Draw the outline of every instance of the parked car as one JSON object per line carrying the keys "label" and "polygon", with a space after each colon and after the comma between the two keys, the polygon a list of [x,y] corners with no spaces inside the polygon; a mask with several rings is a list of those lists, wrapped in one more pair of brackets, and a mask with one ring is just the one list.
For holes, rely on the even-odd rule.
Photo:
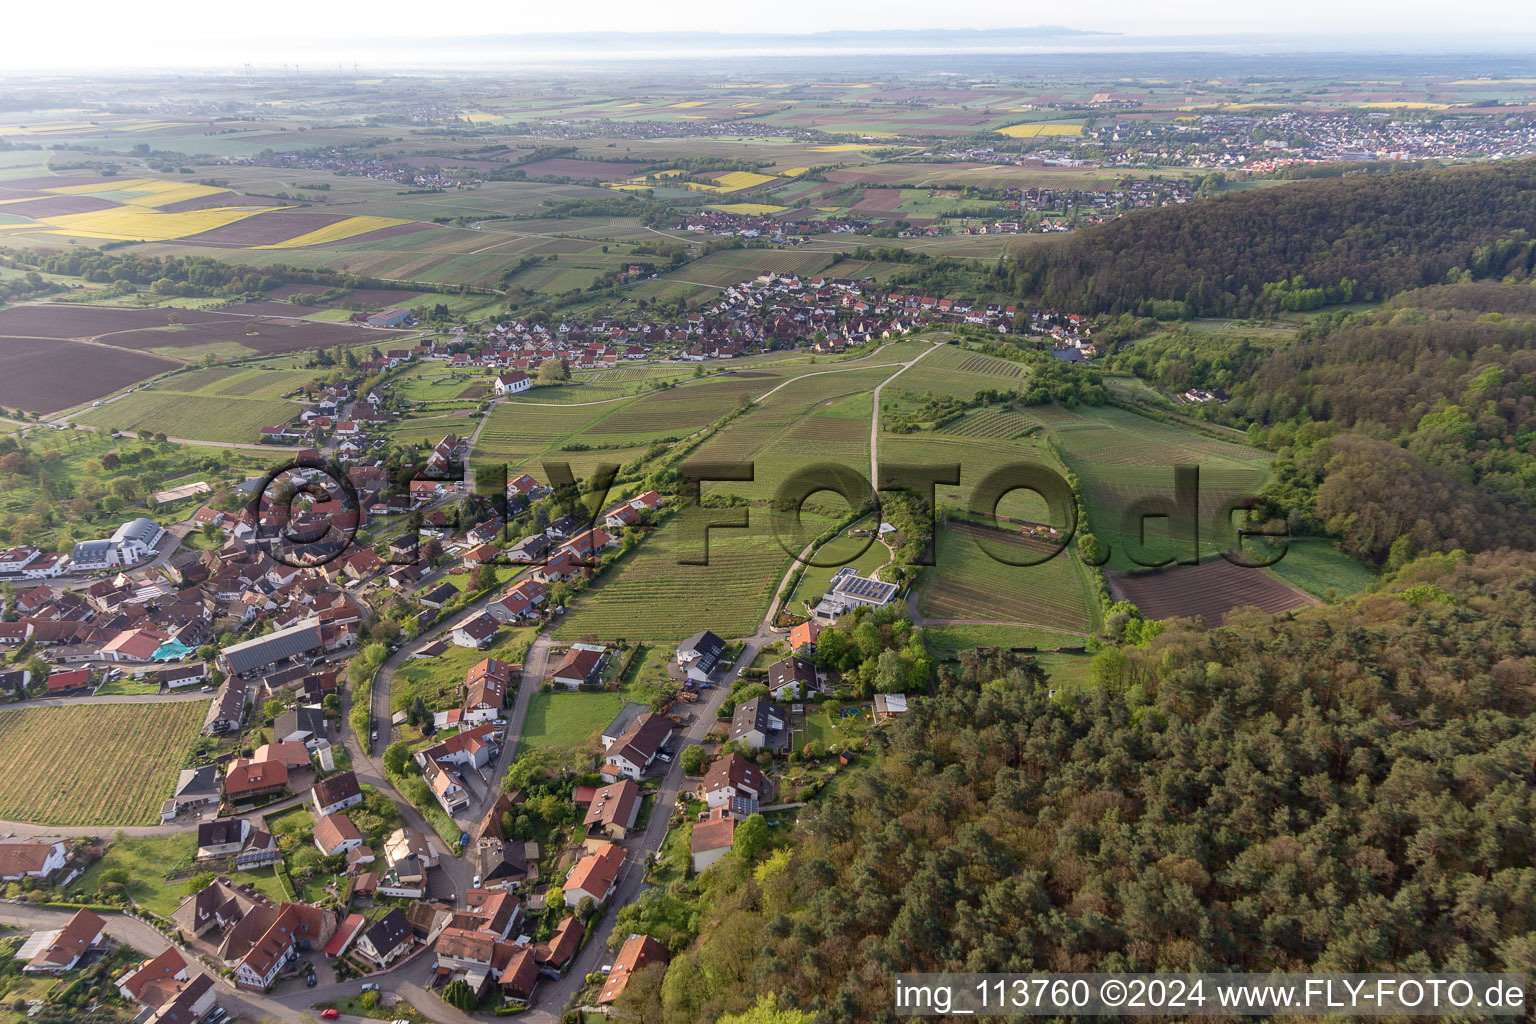
{"label": "parked car", "polygon": [[335,1020],[339,1018],[340,1014],[336,1009],[332,1008],[324,1009],[320,1014],[320,1018],[328,1020]]}
{"label": "parked car", "polygon": [[378,983],[369,982],[363,984],[360,990],[361,992],[378,991],[379,987]]}

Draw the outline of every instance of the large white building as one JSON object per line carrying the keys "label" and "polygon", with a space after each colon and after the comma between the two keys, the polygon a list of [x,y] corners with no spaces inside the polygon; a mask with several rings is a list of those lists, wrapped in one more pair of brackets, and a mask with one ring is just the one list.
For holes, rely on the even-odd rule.
{"label": "large white building", "polygon": [[165,532],[164,528],[152,520],[141,517],[122,524],[108,539],[79,542],[75,545],[71,562],[75,570],[84,571],[133,565],[153,555],[156,545]]}

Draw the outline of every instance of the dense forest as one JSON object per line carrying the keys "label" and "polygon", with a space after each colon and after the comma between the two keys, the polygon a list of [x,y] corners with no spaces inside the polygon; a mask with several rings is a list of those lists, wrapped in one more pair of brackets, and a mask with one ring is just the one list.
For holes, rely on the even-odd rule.
{"label": "dense forest", "polygon": [[1535,159],[1477,166],[1299,182],[1232,193],[1198,203],[1130,213],[1109,223],[1024,249],[1009,271],[1014,294],[1078,312],[1221,316],[1281,309],[1309,309],[1331,302],[1379,299],[1409,289],[1461,279],[1528,277],[1536,263]]}
{"label": "dense forest", "polygon": [[637,1020],[700,1021],[749,1010],[763,993],[777,993],[778,1020],[835,1024],[891,1021],[893,971],[1536,970],[1536,632],[1536,554],[1432,555],[1405,566],[1380,593],[1276,618],[1254,615],[1213,630],[1178,622],[1141,647],[1107,649],[1092,663],[1096,685],[1071,702],[1053,699],[1032,660],[1003,654],[966,657],[941,673],[938,691],[888,731],[880,759],[802,813],[788,844],[745,843],[699,880],[652,894],[651,904],[673,903],[675,957],[664,978],[627,998]]}
{"label": "dense forest", "polygon": [[1111,366],[1177,392],[1192,387],[1229,388],[1231,401],[1198,409],[1199,414],[1247,429],[1252,442],[1277,452],[1263,514],[1288,518],[1293,531],[1334,535],[1346,551],[1368,563],[1395,567],[1420,552],[1536,546],[1536,285],[1488,282],[1439,286],[1402,293],[1375,311],[1318,315],[1293,342],[1277,343],[1245,335],[1240,327],[1227,334],[1182,329],[1131,343],[1111,358]]}
{"label": "dense forest", "polygon": [[109,245],[96,249],[53,251],[6,250],[0,254],[0,265],[80,278],[92,283],[120,285],[126,292],[147,287],[159,294],[186,296],[235,296],[269,291],[285,284],[314,284],[341,290],[357,288],[432,290],[437,286],[418,286],[406,281],[376,279],[338,271],[294,267],[279,263],[262,267],[233,265],[210,257],[194,256],[156,257],[110,251]]}

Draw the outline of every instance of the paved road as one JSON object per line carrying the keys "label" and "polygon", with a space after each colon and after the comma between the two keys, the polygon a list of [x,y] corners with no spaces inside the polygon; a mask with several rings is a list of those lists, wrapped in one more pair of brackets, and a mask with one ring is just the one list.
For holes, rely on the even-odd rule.
{"label": "paved road", "polygon": [[[231,981],[208,969],[208,965],[185,947],[177,945],[193,968],[212,977],[219,1005],[249,1021],[276,1020],[294,1023],[317,1015],[309,1008],[319,1003],[360,994],[362,979],[308,988],[299,980],[281,981],[270,994],[257,993],[237,988]],[[474,1019],[446,1005],[426,990],[435,957],[428,951],[374,980],[430,1015],[438,1024],[470,1024]],[[149,924],[126,916],[111,914],[105,916],[107,935],[153,958],[174,944]],[[0,905],[0,922],[33,931],[59,928],[74,914],[70,911],[13,904]],[[340,1020],[372,1024],[372,1018],[344,1016]]]}
{"label": "paved road", "polygon": [[[522,1018],[535,1024],[555,1024],[568,999],[583,986],[586,975],[611,962],[614,954],[607,949],[619,908],[633,902],[646,887],[644,876],[651,857],[660,847],[666,836],[672,812],[686,781],[679,757],[671,762],[654,797],[646,829],[638,841],[631,840],[625,843],[628,853],[614,896],[610,898],[608,908],[587,944],[573,961],[565,977],[557,983],[545,982],[536,993],[536,1010]],[[707,699],[689,707],[695,712],[695,721],[679,736],[675,736],[671,744],[680,753],[686,746],[700,744],[716,720],[716,715],[739,673],[754,660],[759,650],[771,637],[754,636],[745,639],[746,646],[728,674],[708,692]]]}
{"label": "paved road", "polygon": [[[119,833],[129,837],[161,836],[195,831],[203,819],[195,815],[184,815],[171,823],[146,826],[119,826],[107,825],[85,826],[60,826],[0,820],[0,834],[23,838],[39,838],[111,837]],[[255,819],[305,803],[308,799],[308,791],[265,806],[245,816]]]}
{"label": "paved road", "polygon": [[[116,694],[32,699],[5,704],[6,710],[18,710],[33,708],[126,703],[173,703],[199,700],[208,701],[213,698],[210,694],[201,692],[200,688],[192,687],[190,692],[174,692],[158,694],[132,695],[122,695]],[[149,668],[153,666],[133,666]]]}

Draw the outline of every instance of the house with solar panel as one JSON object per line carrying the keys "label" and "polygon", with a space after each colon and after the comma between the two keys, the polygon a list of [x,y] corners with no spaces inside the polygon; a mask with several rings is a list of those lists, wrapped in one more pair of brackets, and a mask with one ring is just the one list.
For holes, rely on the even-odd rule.
{"label": "house with solar panel", "polygon": [[854,566],[844,566],[833,575],[828,590],[812,610],[813,617],[825,621],[833,621],[857,607],[881,607],[891,602],[899,590],[897,585],[861,575]]}

